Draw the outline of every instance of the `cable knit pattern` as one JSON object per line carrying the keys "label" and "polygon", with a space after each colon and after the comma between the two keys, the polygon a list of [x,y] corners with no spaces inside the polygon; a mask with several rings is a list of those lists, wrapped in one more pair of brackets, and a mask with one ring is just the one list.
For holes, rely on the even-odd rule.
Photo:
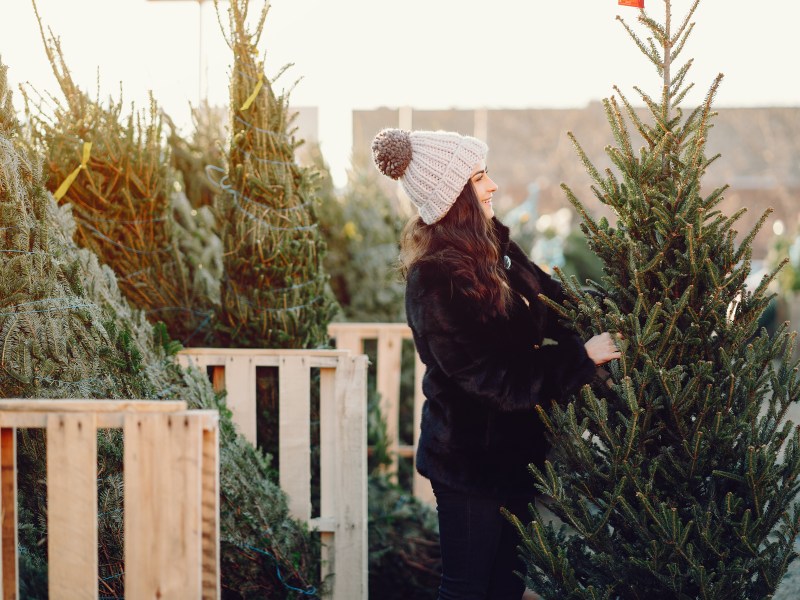
{"label": "cable knit pattern", "polygon": [[[394,179],[399,179],[405,191],[418,210],[420,216],[426,224],[435,223],[443,217],[453,204],[478,164],[485,160],[488,150],[487,144],[475,138],[445,131],[415,131],[407,132],[397,129],[384,129],[375,136],[372,147],[375,164],[382,173]],[[411,152],[408,160],[409,142]]]}

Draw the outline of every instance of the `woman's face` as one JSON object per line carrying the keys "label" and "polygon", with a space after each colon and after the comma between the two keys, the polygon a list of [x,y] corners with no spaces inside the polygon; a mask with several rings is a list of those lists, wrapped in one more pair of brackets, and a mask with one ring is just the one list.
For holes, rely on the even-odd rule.
{"label": "woman's face", "polygon": [[488,175],[488,169],[484,161],[477,166],[470,178],[484,214],[487,219],[491,219],[494,215],[492,204],[493,193],[499,188]]}

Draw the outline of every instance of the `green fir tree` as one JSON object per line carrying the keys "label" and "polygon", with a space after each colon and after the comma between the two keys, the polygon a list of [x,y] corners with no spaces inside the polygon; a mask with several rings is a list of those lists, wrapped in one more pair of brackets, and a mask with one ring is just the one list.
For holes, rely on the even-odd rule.
{"label": "green fir tree", "polygon": [[[552,307],[586,337],[604,330],[621,333],[622,358],[610,364],[611,382],[586,387],[568,404],[540,412],[554,444],[554,458],[541,469],[532,468],[539,491],[549,499],[549,509],[567,525],[559,530],[534,509],[532,523],[519,524],[529,586],[545,599],[754,600],[771,597],[796,554],[793,548],[800,526],[800,504],[796,500],[800,482],[800,430],[784,417],[800,394],[797,363],[790,359],[794,338],[783,326],[773,338],[757,324],[770,299],[766,287],[776,274],[766,275],[755,290],[744,287],[751,268],[751,242],[770,211],[738,242],[735,225],[745,209],[726,216],[718,208],[726,189],[703,189],[701,179],[717,156],[706,156],[706,143],[715,114],[711,106],[722,77],[716,77],[701,105],[685,112],[680,104],[691,87],[685,80],[692,61],[675,64],[694,25],[691,20],[700,0],[695,0],[677,29],[672,16],[673,0],[663,0],[666,18],[660,23],[642,10],[638,20],[649,36],[642,40],[623,20],[622,24],[663,80],[658,97],[635,88],[650,112],[644,119],[620,91],[603,102],[616,144],[606,149],[613,167],[603,171],[593,166],[573,136],[569,134],[594,182],[592,193],[616,213],[616,225],[593,219],[573,192],[565,186],[566,194],[583,219],[582,228],[592,249],[604,263],[603,281],[592,283],[594,294],[583,293],[576,280],[563,278],[569,300]],[[645,142],[640,151],[633,148],[631,126]]]}

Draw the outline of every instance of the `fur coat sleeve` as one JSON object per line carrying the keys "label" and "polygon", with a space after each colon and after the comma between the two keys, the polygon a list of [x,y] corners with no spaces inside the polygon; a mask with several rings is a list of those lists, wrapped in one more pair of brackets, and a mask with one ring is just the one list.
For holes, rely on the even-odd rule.
{"label": "fur coat sleeve", "polygon": [[[549,310],[534,294],[534,290],[517,291],[508,318],[497,317],[483,322],[481,312],[485,309],[459,292],[459,284],[439,265],[427,264],[413,270],[409,275],[407,290],[407,314],[423,362],[434,368],[441,381],[457,387],[470,399],[502,412],[529,411],[538,405],[565,398],[593,378],[595,365],[588,357],[580,338],[557,324]],[[545,337],[555,340],[555,344],[542,345]],[[526,296],[527,303],[519,296]]]}

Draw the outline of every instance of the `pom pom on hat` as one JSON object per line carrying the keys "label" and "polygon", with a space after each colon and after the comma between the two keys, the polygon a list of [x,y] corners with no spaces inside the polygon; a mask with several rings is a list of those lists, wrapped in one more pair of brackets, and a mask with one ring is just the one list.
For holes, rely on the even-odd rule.
{"label": "pom pom on hat", "polygon": [[407,131],[390,128],[381,130],[375,137],[372,144],[373,158],[378,169],[390,178],[400,181],[406,193],[417,208],[420,216],[426,224],[435,223],[443,217],[454,203],[476,168],[486,157],[489,148],[483,141],[454,132],[442,131]]}
{"label": "pom pom on hat", "polygon": [[395,180],[399,179],[405,172],[412,158],[412,151],[411,140],[409,132],[402,130],[389,128],[381,131],[377,134],[372,143],[373,159],[378,169],[385,175]]}

